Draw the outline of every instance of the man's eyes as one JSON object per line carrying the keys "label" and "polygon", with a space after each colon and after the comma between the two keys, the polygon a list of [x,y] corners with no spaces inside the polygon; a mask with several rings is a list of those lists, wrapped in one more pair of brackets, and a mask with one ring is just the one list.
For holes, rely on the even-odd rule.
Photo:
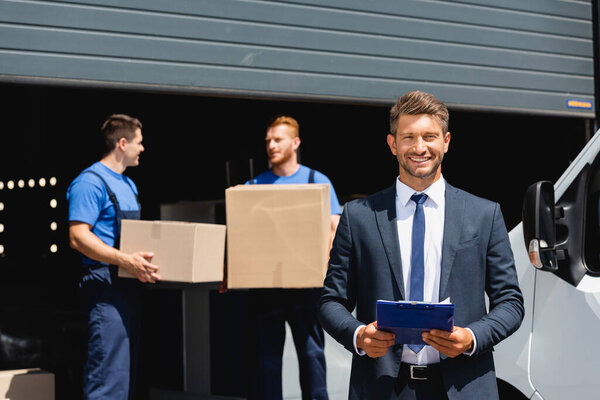
{"label": "man's eyes", "polygon": [[[423,139],[427,141],[432,141],[437,139],[438,137],[437,135],[431,134],[432,135],[427,135],[423,136]],[[402,137],[404,138],[401,139],[407,141],[415,140],[415,136],[411,136],[410,135]]]}

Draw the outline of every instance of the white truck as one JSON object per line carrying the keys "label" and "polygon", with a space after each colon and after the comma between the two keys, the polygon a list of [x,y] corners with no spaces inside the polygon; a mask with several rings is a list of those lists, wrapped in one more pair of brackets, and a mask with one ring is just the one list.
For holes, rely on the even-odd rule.
{"label": "white truck", "polygon": [[502,399],[600,399],[600,345],[596,342],[600,337],[600,233],[599,216],[600,172],[600,131],[598,131],[554,185],[547,181],[540,181],[529,187],[524,197],[522,222],[509,232],[519,279],[525,302],[525,317],[519,330],[495,347],[496,370]]}

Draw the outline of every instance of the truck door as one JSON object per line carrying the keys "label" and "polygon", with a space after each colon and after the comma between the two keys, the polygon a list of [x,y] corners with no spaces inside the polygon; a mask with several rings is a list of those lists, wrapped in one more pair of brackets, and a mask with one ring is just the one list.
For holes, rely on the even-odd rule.
{"label": "truck door", "polygon": [[[599,142],[597,134],[593,143],[589,143],[581,154],[586,159],[575,160],[584,164],[579,167],[572,165],[554,187],[558,196],[554,213],[556,242],[552,248],[546,249],[553,257],[543,257],[546,265],[539,265],[535,275],[530,356],[530,380],[538,394],[545,400],[577,398],[591,399],[600,397],[600,377],[599,373],[600,347],[597,343],[600,332],[600,238],[599,229],[600,169],[597,155]],[[525,221],[526,213],[524,209],[524,231],[530,228]]]}

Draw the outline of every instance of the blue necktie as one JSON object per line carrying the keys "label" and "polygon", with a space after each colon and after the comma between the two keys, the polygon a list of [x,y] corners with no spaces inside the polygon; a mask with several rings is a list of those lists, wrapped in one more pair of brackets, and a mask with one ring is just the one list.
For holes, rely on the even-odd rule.
{"label": "blue necktie", "polygon": [[[424,249],[425,227],[425,219],[423,205],[428,195],[423,194],[415,194],[410,199],[416,203],[416,207],[413,219],[413,223],[411,245],[410,295],[410,300],[419,301],[423,301],[424,297]],[[410,349],[417,353],[425,346],[423,345],[413,344],[409,344]]]}

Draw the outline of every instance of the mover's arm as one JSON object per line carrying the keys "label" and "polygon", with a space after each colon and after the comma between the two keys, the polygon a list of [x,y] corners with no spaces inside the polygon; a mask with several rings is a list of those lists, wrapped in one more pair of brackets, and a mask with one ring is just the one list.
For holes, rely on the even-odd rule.
{"label": "mover's arm", "polygon": [[124,253],[106,244],[91,231],[92,227],[86,223],[78,221],[70,221],[69,226],[69,234],[70,246],[84,255],[89,258],[97,261],[115,265],[125,269],[135,276],[142,282],[154,283],[161,278],[158,272],[158,267],[150,263],[154,253],[144,252],[138,252],[131,254]]}

